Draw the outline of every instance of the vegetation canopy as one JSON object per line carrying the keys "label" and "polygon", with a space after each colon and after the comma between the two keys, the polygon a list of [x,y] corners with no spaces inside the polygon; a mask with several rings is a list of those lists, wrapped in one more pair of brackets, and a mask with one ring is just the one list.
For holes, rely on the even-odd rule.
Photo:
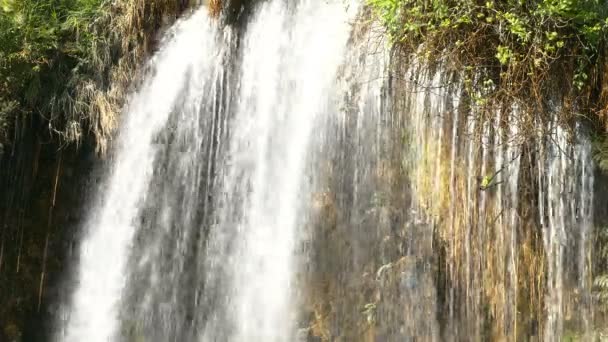
{"label": "vegetation canopy", "polygon": [[96,34],[96,20],[100,18],[100,13],[105,10],[107,5],[100,0],[2,0],[0,20],[0,80],[0,116],[5,140],[8,133],[8,125],[19,116],[35,112],[45,115],[54,128],[69,140],[77,140],[80,134],[78,118],[70,118],[65,122],[64,112],[73,112],[79,105],[76,92],[83,75],[92,75],[101,57],[96,54],[97,47],[104,39]]}
{"label": "vegetation canopy", "polygon": [[0,0],[0,146],[17,140],[20,128],[18,123],[40,118],[53,135],[65,143],[78,142],[90,132],[97,144],[98,152],[103,152],[115,127],[117,115],[138,65],[149,50],[159,28],[168,18],[173,19],[188,5],[188,1],[156,0],[111,1],[107,0]]}
{"label": "vegetation canopy", "polygon": [[[592,122],[605,126],[608,95],[606,84],[606,56],[605,45],[608,28],[608,4],[602,0],[509,0],[503,1],[455,0],[367,0],[377,17],[383,22],[392,43],[407,53],[414,53],[418,59],[433,64],[442,63],[452,65],[456,70],[463,71],[463,84],[477,105],[516,102],[529,114],[541,115],[546,112],[548,100],[559,96],[566,107],[564,111],[573,115],[586,114]],[[572,117],[564,114],[560,119],[566,121]],[[541,117],[545,121],[553,118]]]}

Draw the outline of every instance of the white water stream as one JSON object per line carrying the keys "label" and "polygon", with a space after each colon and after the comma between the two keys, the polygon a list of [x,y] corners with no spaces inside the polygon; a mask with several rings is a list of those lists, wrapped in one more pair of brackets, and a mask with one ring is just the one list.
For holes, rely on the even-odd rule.
{"label": "white water stream", "polygon": [[[338,107],[330,100],[338,67],[342,61],[350,30],[349,15],[341,1],[320,2],[308,0],[289,4],[283,1],[273,1],[262,4],[250,23],[242,43],[243,59],[240,68],[240,84],[235,116],[231,126],[230,151],[222,170],[221,201],[209,243],[215,247],[205,258],[217,268],[228,267],[228,321],[210,323],[204,333],[204,340],[259,341],[279,342],[293,340],[293,324],[296,312],[292,306],[294,260],[294,248],[299,238],[299,219],[306,215],[302,210],[302,200],[307,198],[306,176],[304,168],[311,142],[312,128],[319,115],[334,114]],[[234,332],[225,336],[226,325],[233,326]],[[232,246],[229,254],[222,248],[228,244]]]}
{"label": "white water stream", "polygon": [[[97,204],[92,208],[81,247],[76,289],[56,340],[72,342],[120,340],[125,333],[158,341],[187,335],[182,331],[190,329],[189,339],[199,336],[205,341],[287,341],[293,338],[294,313],[291,303],[294,246],[298,239],[298,218],[305,214],[300,211],[300,200],[306,195],[304,166],[316,116],[331,114],[337,110],[330,95],[350,32],[350,19],[356,11],[339,1],[320,2],[309,0],[296,2],[275,0],[260,4],[241,39],[241,57],[234,65],[227,62],[234,38],[230,28],[220,29],[203,8],[171,29],[149,66],[151,70],[140,90],[133,96],[124,113],[125,118],[113,164]],[[184,272],[197,272],[195,264],[202,272],[188,280],[192,289],[178,288]],[[200,222],[201,197],[213,198],[205,206],[216,208]],[[188,249],[189,242],[206,234],[195,253]],[[200,307],[197,303],[215,301],[214,307]],[[229,78],[234,74],[238,80],[234,90]],[[203,284],[208,293],[197,291],[197,283]],[[209,193],[201,194],[203,184]]]}
{"label": "white water stream", "polygon": [[97,204],[91,211],[91,215],[85,228],[85,237],[80,248],[80,260],[77,285],[71,304],[72,309],[67,316],[67,325],[59,334],[58,341],[76,342],[89,341],[112,341],[120,324],[118,314],[119,306],[126,279],[126,267],[133,236],[137,228],[136,222],[141,202],[146,195],[150,179],[154,177],[153,162],[158,151],[153,142],[154,137],[164,126],[175,107],[179,105],[183,88],[212,82],[217,75],[223,44],[218,31],[203,9],[190,18],[178,23],[168,34],[160,50],[150,63],[151,67],[150,74],[141,88],[132,98],[125,111],[125,120],[118,143],[118,150],[113,160],[113,165]]}

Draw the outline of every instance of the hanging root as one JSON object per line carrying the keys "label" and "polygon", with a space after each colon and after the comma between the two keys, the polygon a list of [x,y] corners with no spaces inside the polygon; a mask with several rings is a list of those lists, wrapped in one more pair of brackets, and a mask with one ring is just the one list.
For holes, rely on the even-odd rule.
{"label": "hanging root", "polygon": [[42,302],[43,292],[46,278],[47,274],[46,269],[48,253],[49,241],[50,236],[52,227],[53,219],[53,214],[56,202],[56,198],[58,185],[61,172],[61,168],[63,159],[62,157],[62,153],[60,150],[59,155],[54,182],[51,202],[48,213],[47,229],[44,247],[43,257],[42,264],[42,271],[40,277],[38,297],[38,304],[37,309],[40,313]]}
{"label": "hanging root", "polygon": [[221,12],[222,8],[222,0],[209,0],[208,5],[209,11],[212,17],[218,17]]}

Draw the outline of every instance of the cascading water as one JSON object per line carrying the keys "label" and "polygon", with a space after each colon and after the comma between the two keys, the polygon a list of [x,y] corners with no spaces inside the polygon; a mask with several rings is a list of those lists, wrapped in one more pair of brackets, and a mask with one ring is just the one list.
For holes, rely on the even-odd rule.
{"label": "cascading water", "polygon": [[225,271],[228,278],[227,299],[223,306],[227,308],[226,317],[219,319],[213,317],[204,330],[204,340],[265,341],[287,341],[293,339],[292,331],[295,312],[290,305],[294,248],[298,240],[297,227],[304,214],[301,202],[308,192],[305,186],[306,176],[304,167],[311,139],[312,128],[318,115],[331,113],[334,108],[329,98],[338,65],[342,60],[349,32],[348,13],[340,1],[321,4],[314,1],[304,1],[288,5],[280,0],[262,4],[254,16],[243,39],[239,91],[229,143],[229,152],[222,165],[216,217],[208,243],[211,249],[206,255],[209,270],[208,284],[218,281],[217,275]]}
{"label": "cascading water", "polygon": [[462,74],[445,66],[424,67],[411,58],[401,59],[375,32],[382,30],[365,18],[351,25],[360,6],[346,6],[342,1],[270,0],[254,4],[241,26],[223,27],[203,9],[172,27],[150,66],[150,74],[126,107],[124,125],[106,186],[90,216],[81,248],[78,280],[68,313],[57,334],[57,341],[294,341],[300,338],[405,341],[541,339],[558,341],[570,325],[586,331],[593,324],[590,292],[594,173],[590,145],[581,124],[574,129],[554,122],[522,122],[518,102],[490,108],[474,102],[478,95],[466,93]]}
{"label": "cascading water", "polygon": [[[82,244],[78,287],[73,296],[72,310],[58,339],[70,341],[132,339],[170,340],[285,341],[293,339],[295,312],[291,306],[293,255],[298,238],[297,225],[303,215],[300,202],[305,196],[305,164],[313,126],[317,116],[334,112],[336,107],[329,97],[350,31],[349,19],[356,10],[338,1],[319,3],[312,1],[291,2],[276,0],[260,4],[240,38],[236,38],[230,28],[219,29],[203,8],[172,29],[161,50],[151,63],[151,75],[129,104],[117,154],[107,186],[88,224],[89,232]],[[240,39],[240,55],[235,53],[236,39]]]}
{"label": "cascading water", "polygon": [[58,337],[58,341],[106,341],[114,339],[119,325],[118,307],[125,282],[126,268],[133,236],[137,228],[136,221],[139,214],[140,202],[146,197],[149,181],[159,172],[153,169],[153,162],[160,150],[153,143],[155,136],[165,125],[172,111],[180,108],[180,100],[187,103],[188,99],[182,99],[184,89],[203,86],[215,80],[222,55],[222,44],[215,25],[211,23],[204,11],[200,11],[189,19],[178,24],[169,34],[160,51],[151,63],[152,69],[150,77],[129,103],[123,132],[119,140],[119,145],[105,189],[92,213],[86,228],[86,236],[80,248],[80,258],[77,287],[72,299],[72,309],[65,318],[67,322]]}

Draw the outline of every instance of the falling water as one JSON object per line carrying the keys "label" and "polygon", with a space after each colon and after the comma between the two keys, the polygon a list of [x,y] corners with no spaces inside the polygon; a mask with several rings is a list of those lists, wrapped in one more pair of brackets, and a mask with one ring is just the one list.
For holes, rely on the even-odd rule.
{"label": "falling water", "polygon": [[[263,3],[253,18],[242,41],[243,57],[240,67],[240,83],[228,153],[223,165],[217,215],[209,241],[211,249],[206,256],[211,272],[206,282],[217,282],[217,275],[225,271],[228,278],[227,301],[224,305],[228,308],[227,317],[210,320],[204,332],[204,340],[265,341],[286,341],[294,339],[292,332],[295,312],[291,306],[293,258],[294,247],[298,240],[298,224],[303,214],[301,200],[306,198],[305,175],[305,164],[313,126],[317,116],[331,113],[332,104],[329,100],[338,66],[342,60],[350,27],[344,5],[339,1],[320,4],[315,1],[303,1],[295,5],[280,1]],[[232,326],[230,334],[225,333]]]}
{"label": "falling water", "polygon": [[[407,96],[401,110],[411,124],[412,176],[413,192],[427,221],[439,232],[439,242],[445,244],[447,314],[439,314],[444,325],[444,340],[472,335],[476,339],[519,339],[542,338],[547,341],[559,340],[566,331],[565,323],[577,331],[588,331],[591,321],[589,243],[593,217],[593,167],[588,139],[581,125],[572,130],[552,122],[547,124],[540,122],[531,127],[519,120],[522,116],[516,102],[507,110],[490,110],[493,117],[487,120],[482,105],[478,104],[461,87],[458,72],[449,72],[440,67],[435,69],[412,67],[403,87]],[[524,139],[531,128],[538,133],[536,139]],[[555,108],[551,115],[560,115]]]}
{"label": "falling water", "polygon": [[112,170],[98,204],[94,207],[82,245],[77,288],[65,329],[58,339],[64,341],[135,339],[169,340],[284,341],[293,339],[295,312],[291,301],[294,245],[298,242],[297,225],[302,215],[301,201],[306,195],[305,163],[316,117],[334,112],[337,106],[330,97],[350,32],[350,21],[357,6],[348,7],[340,1],[318,2],[310,0],[295,2],[276,0],[259,5],[241,34],[230,28],[220,29],[203,9],[176,25],[169,33],[156,57],[150,63],[151,71],[140,91],[133,96],[125,113],[126,118]]}
{"label": "falling water", "polygon": [[78,270],[78,284],[72,299],[72,309],[68,316],[65,331],[60,333],[59,341],[111,341],[119,326],[118,307],[125,281],[126,267],[132,238],[137,228],[135,221],[141,200],[145,198],[150,180],[156,172],[153,168],[153,161],[159,152],[153,138],[164,127],[173,109],[179,107],[183,89],[211,82],[216,77],[218,62],[221,57],[222,45],[217,37],[217,31],[204,12],[200,11],[190,18],[177,24],[170,32],[157,56],[151,62],[152,70],[148,79],[137,94],[133,96],[126,111],[126,118],[119,142],[119,147],[113,162],[113,166],[102,194],[86,226],[86,236],[80,248],[80,264]]}
{"label": "falling water", "polygon": [[[570,134],[557,124],[553,124],[547,136],[552,142],[543,152],[546,156],[545,165],[539,165],[540,174],[539,182],[546,187],[546,199],[541,199],[546,206],[542,213],[546,218],[543,225],[544,244],[547,255],[547,294],[546,341],[556,340],[564,330],[564,320],[574,321],[589,330],[590,318],[590,271],[588,256],[592,216],[593,190],[594,179],[590,159],[590,145],[580,127],[576,127],[576,135],[583,138],[573,144]],[[567,298],[573,293],[577,293],[579,298]],[[573,273],[576,277],[569,277]]]}

